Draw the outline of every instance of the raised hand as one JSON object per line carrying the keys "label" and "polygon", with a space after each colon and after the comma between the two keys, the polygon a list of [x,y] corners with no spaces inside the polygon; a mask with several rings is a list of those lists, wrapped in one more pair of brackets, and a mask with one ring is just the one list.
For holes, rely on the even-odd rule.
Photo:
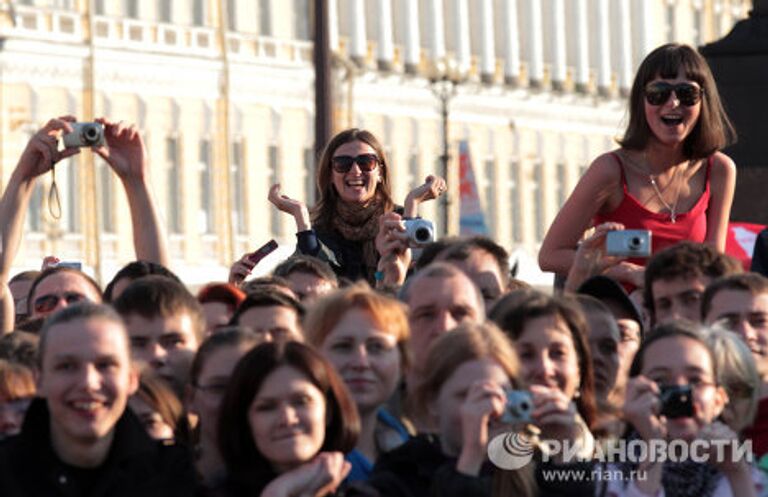
{"label": "raised hand", "polygon": [[275,184],[269,189],[268,200],[281,211],[289,214],[294,217],[297,225],[297,231],[305,231],[310,228],[310,221],[309,212],[307,206],[302,202],[280,194],[280,184]]}
{"label": "raised hand", "polygon": [[399,286],[405,281],[406,275],[412,259],[412,255],[401,216],[393,211],[382,215],[379,219],[379,229],[375,241],[376,248],[381,257],[377,268],[384,273],[384,285]]}
{"label": "raised hand", "polygon": [[20,158],[16,171],[22,181],[29,181],[49,171],[58,161],[80,153],[79,148],[66,148],[62,150],[58,150],[58,140],[61,135],[73,131],[71,124],[76,121],[74,116],[67,115],[49,120],[38,132],[34,134],[27,144]]}
{"label": "raised hand", "polygon": [[417,214],[418,205],[429,200],[435,199],[444,193],[447,189],[447,185],[445,179],[439,176],[430,175],[425,178],[425,182],[407,194],[404,207],[406,217],[415,217]]}
{"label": "raised hand", "polygon": [[240,287],[245,279],[251,272],[256,265],[250,260],[251,253],[246,253],[237,261],[231,266],[229,275],[228,282],[237,286]]}
{"label": "raised hand", "polygon": [[148,170],[148,166],[146,150],[141,136],[136,125],[127,125],[123,120],[116,123],[104,118],[97,118],[96,122],[101,123],[104,127],[106,146],[93,147],[93,150],[105,160],[122,180],[130,179],[145,180]]}
{"label": "raised hand", "polygon": [[262,493],[260,497],[320,497],[334,493],[351,469],[350,463],[346,462],[342,453],[338,452],[320,452],[312,461],[284,473],[269,483]]}
{"label": "raised hand", "polygon": [[642,438],[647,441],[654,439],[666,439],[667,435],[666,417],[658,415],[660,411],[659,388],[655,382],[644,376],[640,375],[629,380],[627,386],[623,411],[624,417],[637,431]]}
{"label": "raised hand", "polygon": [[465,399],[460,408],[460,412],[462,432],[462,446],[461,453],[457,461],[456,469],[465,474],[477,476],[486,456],[486,448],[491,437],[489,426],[491,420],[500,418],[503,412],[505,403],[505,395],[501,386],[493,381],[478,381],[471,385]]}

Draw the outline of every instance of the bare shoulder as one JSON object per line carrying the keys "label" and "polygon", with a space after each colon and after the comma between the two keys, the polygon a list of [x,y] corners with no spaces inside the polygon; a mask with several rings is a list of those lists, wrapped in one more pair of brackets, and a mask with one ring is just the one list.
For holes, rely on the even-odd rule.
{"label": "bare shoulder", "polygon": [[614,152],[609,152],[600,155],[592,162],[584,176],[589,177],[591,182],[598,184],[611,184],[621,181],[621,166]]}
{"label": "bare shoulder", "polygon": [[721,152],[716,152],[712,157],[712,167],[711,171],[712,179],[720,181],[736,177],[736,166],[733,160],[725,154]]}

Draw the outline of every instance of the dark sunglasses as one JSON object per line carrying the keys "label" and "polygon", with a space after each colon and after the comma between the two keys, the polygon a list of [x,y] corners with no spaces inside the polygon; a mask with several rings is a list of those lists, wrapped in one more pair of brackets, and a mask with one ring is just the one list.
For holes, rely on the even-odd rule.
{"label": "dark sunglasses", "polygon": [[375,169],[379,163],[379,158],[374,154],[361,154],[354,157],[345,155],[332,157],[332,166],[334,171],[341,174],[349,172],[355,162],[362,171],[369,172]]}
{"label": "dark sunglasses", "polygon": [[36,313],[46,313],[52,311],[62,299],[69,305],[85,300],[85,296],[79,293],[73,292],[66,292],[62,294],[49,294],[36,298],[33,304],[33,308]]}
{"label": "dark sunglasses", "polygon": [[645,97],[648,104],[655,106],[662,105],[667,102],[672,92],[674,92],[677,98],[682,105],[688,107],[696,105],[700,100],[705,90],[691,83],[684,83],[672,84],[665,82],[655,82],[646,86],[645,91]]}

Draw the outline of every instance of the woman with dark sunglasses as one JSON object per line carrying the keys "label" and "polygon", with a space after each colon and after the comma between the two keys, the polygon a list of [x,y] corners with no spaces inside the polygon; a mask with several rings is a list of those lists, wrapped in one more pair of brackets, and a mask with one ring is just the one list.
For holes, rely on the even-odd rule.
{"label": "woman with dark sunglasses", "polygon": [[727,226],[735,187],[736,169],[733,161],[719,150],[735,141],[735,133],[722,106],[712,74],[705,60],[691,46],[676,44],[666,44],[652,51],[639,66],[629,99],[629,122],[618,149],[598,157],[583,176],[551,225],[540,250],[539,261],[543,270],[566,274],[574,263],[577,245],[590,226],[600,226],[590,243],[601,263],[594,266],[607,270],[608,274],[630,285],[642,286],[644,259],[623,260],[604,257],[603,239],[608,230],[636,229],[652,231],[652,253],[683,240],[709,243],[722,252],[725,247]]}
{"label": "woman with dark sunglasses", "polygon": [[[376,137],[369,131],[353,128],[338,133],[327,145],[317,165],[316,182],[319,195],[316,205],[310,209],[302,202],[280,194],[280,184],[272,185],[268,198],[278,209],[293,216],[297,226],[297,252],[320,258],[329,264],[339,276],[354,280],[365,279],[373,285],[380,255],[376,248],[375,240],[379,230],[379,219],[383,214],[394,211],[403,212],[403,208],[396,206],[392,198],[389,165],[382,146]],[[412,216],[416,214],[416,206],[423,201],[435,198],[445,191],[445,181],[441,178],[429,177],[425,184],[413,190],[406,199],[405,215]]]}

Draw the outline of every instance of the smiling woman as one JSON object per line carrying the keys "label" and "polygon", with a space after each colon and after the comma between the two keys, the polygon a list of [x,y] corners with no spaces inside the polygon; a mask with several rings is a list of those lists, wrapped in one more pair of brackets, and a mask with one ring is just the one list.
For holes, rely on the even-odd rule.
{"label": "smiling woman", "polygon": [[[317,257],[329,264],[338,276],[353,280],[364,279],[374,285],[380,256],[375,243],[379,228],[379,219],[383,214],[397,211],[399,215],[404,212],[402,208],[396,206],[392,198],[390,165],[379,141],[370,131],[354,128],[340,132],[332,138],[325,148],[316,167],[316,184],[319,195],[317,203],[310,209],[302,202],[280,194],[280,184],[273,185],[269,193],[269,200],[280,210],[294,217],[297,228],[297,251],[303,254]],[[445,191],[445,181],[441,178],[429,176],[424,184],[416,188],[408,194],[405,203],[409,211],[407,215],[415,215],[416,206],[423,201],[434,199]]]}
{"label": "smiling woman", "polygon": [[227,471],[227,483],[220,495],[232,496],[251,495],[324,495],[335,490],[350,470],[342,455],[354,448],[359,429],[359,420],[353,402],[332,366],[314,349],[297,342],[272,342],[259,345],[244,356],[234,369],[221,405],[218,422],[218,442]]}
{"label": "smiling woman", "polygon": [[652,231],[652,253],[685,239],[710,244],[722,252],[725,247],[727,225],[734,193],[736,169],[733,161],[719,150],[735,141],[735,133],[723,109],[712,74],[705,60],[690,46],[668,43],[652,51],[639,67],[630,95],[628,127],[619,142],[621,148],[598,157],[583,176],[553,222],[543,242],[538,258],[542,270],[566,274],[573,264],[578,242],[588,228],[606,223],[597,233],[597,239],[591,240],[610,275],[626,283],[642,286],[643,258],[620,262],[606,258],[600,242],[608,231],[619,229],[638,229]]}

